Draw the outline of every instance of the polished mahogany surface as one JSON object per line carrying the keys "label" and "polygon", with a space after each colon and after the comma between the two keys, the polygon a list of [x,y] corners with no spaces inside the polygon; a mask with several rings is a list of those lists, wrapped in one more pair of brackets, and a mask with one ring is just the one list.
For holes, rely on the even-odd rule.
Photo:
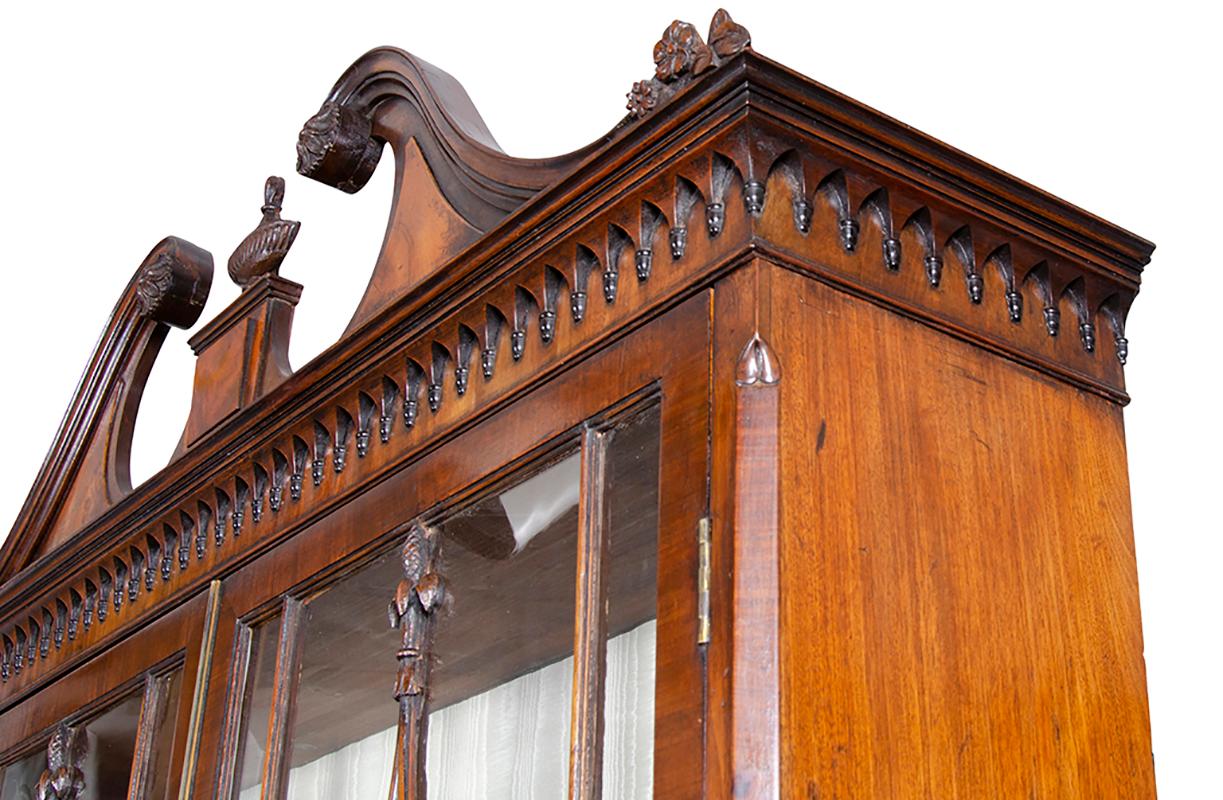
{"label": "polished mahogany surface", "polygon": [[[291,797],[295,771],[386,731],[387,761],[378,777],[401,799],[426,797],[429,717],[529,673],[572,659],[565,780],[570,798],[600,798],[611,748],[609,639],[654,624],[653,724],[644,727],[655,797],[1143,797],[1154,796],[1121,412],[1129,347],[1124,323],[1154,245],[756,54],[747,29],[719,10],[706,32],[679,20],[666,27],[653,53],[654,76],[628,85],[627,117],[592,145],[556,159],[516,159],[502,154],[460,85],[438,68],[394,47],[371,50],[343,74],[298,135],[298,172],[346,192],[360,191],[385,151],[395,159],[395,192],[385,239],[368,287],[340,341],[294,373],[286,357],[300,286],[278,273],[303,221],[284,218],[285,181],[269,177],[260,214],[226,263],[243,294],[190,340],[197,359],[191,414],[171,463],[133,490],[127,455],[142,388],[169,326],[195,325],[215,273],[211,254],[174,236],[155,246],[116,305],[0,560],[0,768],[73,793],[87,725],[124,697],[138,697],[128,797]],[[557,511],[526,534],[508,499],[538,478],[527,503]]]}

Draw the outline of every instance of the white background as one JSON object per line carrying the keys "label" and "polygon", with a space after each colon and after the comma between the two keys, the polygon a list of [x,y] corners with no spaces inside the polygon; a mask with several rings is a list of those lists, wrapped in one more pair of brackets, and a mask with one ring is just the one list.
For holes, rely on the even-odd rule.
{"label": "white background", "polygon": [[[7,4],[0,14],[0,155],[0,324],[3,434],[0,466],[0,527],[6,531],[25,497],[98,334],[128,278],[154,243],[172,233],[213,251],[218,269],[204,322],[237,296],[223,270],[230,251],[258,220],[263,179],[275,173],[288,178],[285,215],[304,224],[282,273],[305,285],[290,346],[294,365],[301,365],[337,338],[362,292],[380,244],[391,190],[389,157],[363,192],[350,196],[294,175],[294,137],[344,68],[372,45],[397,44],[450,72],[463,83],[507,153],[524,156],[555,155],[592,141],[623,116],[624,94],[633,81],[652,74],[651,47],[673,16],[692,21],[703,32],[716,6],[699,2],[611,3],[584,6],[383,2],[196,4],[190,10],[110,4]],[[1196,11],[1207,3],[1057,3],[845,2],[769,3],[756,1],[729,8],[751,30],[756,50],[1158,243],[1129,324],[1127,431],[1157,778],[1164,799],[1223,797],[1223,692],[1220,485],[1219,367],[1223,338],[1220,232],[1219,24]],[[186,418],[193,365],[184,332],[173,331],[155,367],[137,426],[132,470],[138,483],[165,464]]]}

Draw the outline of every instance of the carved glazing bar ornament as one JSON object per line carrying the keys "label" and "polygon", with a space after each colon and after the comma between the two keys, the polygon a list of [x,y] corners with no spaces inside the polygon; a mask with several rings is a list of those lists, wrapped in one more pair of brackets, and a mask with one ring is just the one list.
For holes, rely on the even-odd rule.
{"label": "carved glazing bar ornament", "polygon": [[285,189],[284,178],[272,176],[265,183],[265,201],[262,207],[263,218],[254,230],[243,239],[231,256],[228,263],[228,271],[231,278],[244,289],[262,275],[276,273],[298,234],[300,222],[280,219]]}
{"label": "carved glazing bar ornament", "polygon": [[426,793],[424,766],[427,725],[426,708],[434,612],[441,607],[445,598],[444,581],[436,569],[437,548],[440,536],[435,529],[414,522],[409,531],[402,550],[404,578],[399,582],[394,599],[388,607],[389,623],[402,631],[401,647],[397,654],[399,667],[393,694],[400,706],[400,728],[404,785],[401,796],[405,800],[424,800]]}
{"label": "carved glazing bar ornament", "polygon": [[85,786],[84,774],[80,767],[85,755],[87,741],[83,731],[61,723],[52,735],[47,748],[47,768],[42,774],[37,784],[35,794],[36,800],[76,800],[81,797]]}
{"label": "carved glazing bar ornament", "polygon": [[655,77],[634,83],[628,95],[627,109],[633,119],[643,118],[700,75],[738,54],[750,46],[750,35],[746,28],[736,23],[724,9],[718,9],[711,22],[707,45],[693,25],[677,20],[673,21],[654,48]]}

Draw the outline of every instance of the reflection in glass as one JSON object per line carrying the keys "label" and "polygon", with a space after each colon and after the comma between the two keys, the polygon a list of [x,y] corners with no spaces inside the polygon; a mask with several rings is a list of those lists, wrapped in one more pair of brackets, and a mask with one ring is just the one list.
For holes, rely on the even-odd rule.
{"label": "reflection in glass", "polygon": [[5,766],[0,777],[0,800],[35,800],[35,787],[46,765],[46,741],[39,744],[38,749],[18,760]]}
{"label": "reflection in glass", "polygon": [[287,796],[290,800],[342,800],[388,796],[393,770],[398,709],[392,695],[400,633],[388,625],[386,607],[403,570],[396,548],[309,601],[304,608],[299,678],[296,693],[297,702],[289,746],[289,772]]}
{"label": "reflection in glass", "polygon": [[574,454],[459,513],[442,524],[441,566],[452,596],[453,610],[436,627],[426,764],[430,800],[505,798],[546,800],[567,797],[573,669],[579,456]]}
{"label": "reflection in glass", "polygon": [[86,753],[82,766],[85,779],[85,788],[81,795],[81,800],[113,800],[127,795],[138,728],[142,694],[137,692],[116,704],[85,725]]}
{"label": "reflection in glass", "polygon": [[[71,750],[81,755],[75,766],[80,769],[84,785],[79,800],[112,800],[128,796],[145,692],[137,690],[83,724],[69,722],[70,730],[77,730],[77,746]],[[161,800],[169,795],[170,779],[169,770],[179,698],[182,669],[149,679],[160,682],[160,702],[157,707],[144,709],[152,716],[144,722],[151,727],[153,744],[146,767],[147,789],[139,795],[148,800]],[[37,796],[36,785],[48,765],[47,744],[44,740],[36,750],[4,768],[0,784],[0,800],[32,800]]]}
{"label": "reflection in glass", "polygon": [[[439,569],[447,585],[447,602],[434,629],[426,762],[430,800],[559,800],[568,796],[576,612],[580,454],[571,453],[467,504],[440,522]],[[296,695],[286,750],[288,800],[341,800],[388,796],[396,759],[398,708],[392,696],[401,633],[386,624],[386,609],[403,570],[398,547],[303,604],[299,655],[290,690]],[[652,795],[656,593],[657,589],[659,419],[655,408],[609,433],[606,476],[607,544],[604,578],[607,586],[603,793],[606,800],[635,800]],[[280,623],[276,619],[253,632],[241,800],[258,798]]]}
{"label": "reflection in glass", "polygon": [[656,405],[613,433],[607,449],[606,496],[608,519],[608,559],[604,573],[607,584],[607,643],[604,688],[604,721],[602,797],[606,800],[635,800],[652,797],[657,565],[659,510],[659,411]]}
{"label": "reflection in glass", "polygon": [[257,800],[261,794],[263,761],[266,750],[270,711],[273,693],[277,652],[282,619],[278,616],[251,629],[250,650],[241,730],[239,740],[242,750],[237,787],[241,800]]}

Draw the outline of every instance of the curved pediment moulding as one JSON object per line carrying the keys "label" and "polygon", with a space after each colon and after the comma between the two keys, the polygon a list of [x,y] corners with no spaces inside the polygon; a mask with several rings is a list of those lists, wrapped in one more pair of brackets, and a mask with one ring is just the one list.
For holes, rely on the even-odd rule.
{"label": "curved pediment moulding", "polygon": [[543,189],[572,173],[583,160],[613,140],[632,120],[642,118],[702,75],[748,47],[751,35],[720,9],[711,22],[708,45],[691,24],[675,20],[654,48],[655,77],[635,84],[629,95],[629,118],[598,140],[571,153],[551,158],[514,158],[503,153],[463,88],[451,75],[399,48],[383,47],[369,51],[344,72],[319,109],[302,127],[297,145],[298,173],[353,194],[366,185],[378,163],[385,143],[396,159],[395,189],[384,243],[365,293],[348,327],[354,329],[415,287]]}
{"label": "curved pediment moulding", "polygon": [[[242,374],[241,390],[203,416],[180,458],[58,551],[0,589],[0,672],[10,693],[24,691],[171,598],[182,597],[355,497],[453,432],[496,410],[591,352],[753,259],[766,259],[812,276],[1076,387],[1120,403],[1126,400],[1121,364],[1129,352],[1123,324],[1152,246],[748,51],[699,72],[695,56],[644,121],[620,126],[600,145],[557,159],[513,159],[501,154],[454,80],[401,51],[384,49],[365,55],[341,79],[298,143],[303,173],[350,192],[361,188],[388,142],[397,156],[398,183],[388,233],[374,276],[347,335],[294,375],[275,366],[300,288],[275,274],[295,223],[279,219],[281,188],[270,181],[260,224],[235,255],[236,274],[247,282],[239,299],[191,340],[216,355],[215,368]],[[219,343],[240,322],[258,335],[233,337],[244,368]],[[214,383],[202,381],[192,402],[206,404],[222,397]]]}
{"label": "curved pediment moulding", "polygon": [[395,300],[403,296],[541,190],[572,172],[582,160],[612,139],[611,133],[582,149],[554,158],[514,158],[502,152],[462,86],[449,74],[398,48],[382,47],[364,54],[340,77],[317,113],[304,124],[297,143],[298,173],[350,193],[361,190],[378,164],[384,144],[390,147],[396,162],[395,187],[386,235],[369,284],[348,328],[355,328]]}
{"label": "curved pediment moulding", "polygon": [[195,323],[203,309],[211,284],[214,262],[208,252],[182,239],[169,236],[154,247],[130,280],[113,311],[86,368],[51,447],[0,555],[0,579],[7,579],[31,561],[44,554],[131,492],[130,449],[136,415],[145,383],[170,326],[186,328]]}

